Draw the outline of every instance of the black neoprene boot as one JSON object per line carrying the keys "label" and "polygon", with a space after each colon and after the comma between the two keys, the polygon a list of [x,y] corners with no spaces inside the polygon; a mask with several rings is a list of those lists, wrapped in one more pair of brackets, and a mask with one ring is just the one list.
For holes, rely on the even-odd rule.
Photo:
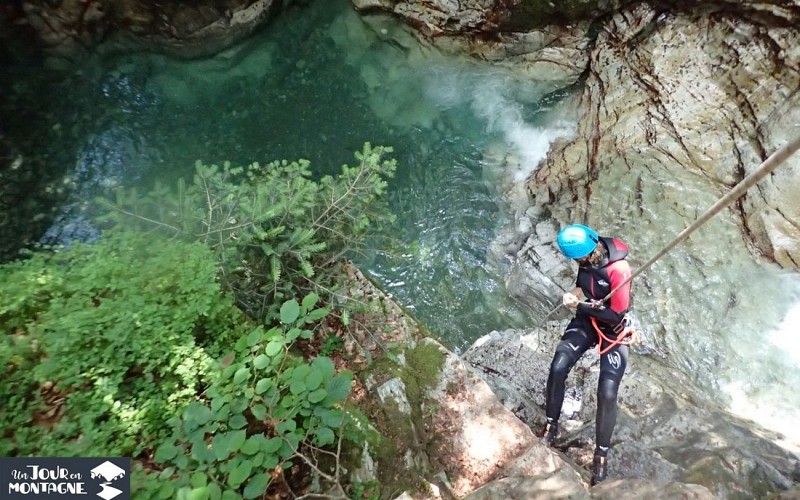
{"label": "black neoprene boot", "polygon": [[542,439],[542,443],[547,447],[551,447],[557,436],[558,430],[558,423],[554,421],[548,421],[546,424]]}
{"label": "black neoprene boot", "polygon": [[602,481],[606,479],[607,475],[607,457],[595,453],[593,460],[593,465],[591,483],[591,487]]}

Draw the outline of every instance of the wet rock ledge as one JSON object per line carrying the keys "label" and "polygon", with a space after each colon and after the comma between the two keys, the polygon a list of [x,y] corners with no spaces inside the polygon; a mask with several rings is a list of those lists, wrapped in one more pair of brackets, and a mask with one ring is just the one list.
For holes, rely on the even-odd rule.
{"label": "wet rock ledge", "polygon": [[543,425],[544,387],[552,354],[565,323],[557,320],[528,331],[490,332],[459,357],[446,348],[352,267],[350,297],[379,303],[389,327],[381,337],[365,330],[348,346],[358,359],[370,360],[355,368],[362,383],[360,403],[383,439],[359,451],[359,457],[351,461],[350,478],[359,481],[380,481],[383,492],[402,491],[395,499],[473,499],[596,498],[634,499],[647,498],[797,498],[800,479],[800,458],[772,443],[777,436],[724,412],[678,384],[656,358],[633,355],[619,394],[620,411],[610,454],[609,480],[591,489],[589,466],[594,446],[595,389],[599,370],[597,355],[586,354],[569,377],[562,432],[555,449],[544,447],[536,436]]}

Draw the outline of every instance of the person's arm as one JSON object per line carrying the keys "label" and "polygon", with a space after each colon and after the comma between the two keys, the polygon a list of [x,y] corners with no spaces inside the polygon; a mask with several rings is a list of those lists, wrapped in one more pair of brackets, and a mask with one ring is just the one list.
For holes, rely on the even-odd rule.
{"label": "person's arm", "polygon": [[[604,309],[599,309],[593,308],[589,302],[580,302],[577,307],[578,311],[596,318],[600,321],[615,326],[621,322],[630,304],[630,293],[631,283],[629,281],[623,286],[610,298],[609,303]],[[621,260],[615,262],[608,266],[608,270],[610,281],[610,289],[613,290],[627,279],[631,274],[630,266],[626,260]]]}

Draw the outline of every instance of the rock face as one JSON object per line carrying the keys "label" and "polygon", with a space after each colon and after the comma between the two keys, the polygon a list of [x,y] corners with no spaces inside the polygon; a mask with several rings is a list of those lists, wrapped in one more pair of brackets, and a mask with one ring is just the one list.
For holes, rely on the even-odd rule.
{"label": "rock face", "polygon": [[[515,194],[511,204],[517,226],[492,245],[496,252],[513,261],[506,281],[510,292],[533,307],[561,294],[575,273],[555,249],[553,233],[565,223],[582,222],[627,242],[632,249],[631,262],[635,269],[662,248],[775,150],[800,133],[799,31],[785,26],[799,19],[797,1],[789,6],[761,5],[772,14],[756,22],[751,3],[738,10],[669,11],[640,4],[623,9],[603,22],[591,46],[584,86],[562,106],[578,112],[576,138],[558,144],[528,180],[526,194]],[[772,264],[794,271],[799,270],[800,234],[797,190],[800,186],[800,154],[793,155],[771,175],[646,271],[634,284],[634,305],[648,349],[669,357],[682,372],[696,375],[685,383],[699,385],[722,400],[725,394],[710,380],[730,380],[752,372],[751,385],[769,384],[759,375],[758,364],[749,356],[745,331],[763,335],[764,322],[776,322],[776,318],[753,313],[752,305],[784,301],[781,277]],[[789,363],[779,369],[794,374],[798,368]],[[719,352],[737,353],[730,361],[720,357]],[[791,395],[793,382],[784,386]],[[752,346],[762,344],[754,336]]]}
{"label": "rock face", "polygon": [[[568,211],[555,210],[558,219],[577,218],[598,210],[590,210],[591,205],[606,204],[602,197],[629,182],[640,192],[653,185],[669,185],[677,180],[691,182],[701,193],[717,197],[755,168],[771,153],[800,132],[800,93],[798,33],[792,28],[751,23],[729,12],[670,14],[642,5],[616,14],[600,33],[591,52],[588,77],[581,99],[581,108],[588,110],[579,123],[578,139],[554,153],[528,184],[536,204],[549,204],[553,198],[571,200]],[[796,270],[800,261],[800,234],[796,222],[800,214],[797,197],[788,194],[800,188],[800,159],[793,157],[770,178],[743,198],[735,207],[743,235],[756,254]],[[632,208],[647,217],[648,203],[633,193]],[[689,58],[681,48],[689,43],[698,45]]]}
{"label": "rock face", "polygon": [[[686,386],[672,386],[674,378],[655,359],[633,355],[618,396],[620,410],[609,456],[609,479],[624,478],[626,481],[613,481],[591,490],[592,496],[615,498],[651,498],[649,491],[657,491],[660,498],[685,495],[689,498],[763,497],[773,492],[786,490],[800,479],[800,460],[763,437],[774,437],[752,423],[740,421],[712,405],[698,404],[702,399]],[[463,355],[463,360],[482,374],[506,406],[530,425],[540,429],[543,423],[543,396],[550,361],[565,322],[552,322],[536,330],[525,332],[510,331],[493,333],[481,339]],[[557,449],[576,464],[589,466],[594,446],[594,415],[599,371],[596,354],[589,352],[578,363],[567,380],[567,396],[561,422],[563,430],[557,441]],[[664,484],[670,482],[687,484]]]}
{"label": "rock face", "polygon": [[492,37],[500,32],[529,31],[546,26],[563,25],[596,18],[612,11],[624,3],[617,0],[568,0],[556,3],[540,0],[351,0],[355,7],[361,11],[380,10],[391,12],[399,16],[426,36],[438,36],[452,34],[482,35]]}
{"label": "rock face", "polygon": [[[389,11],[403,18],[439,47],[455,50],[510,67],[537,80],[549,75],[550,90],[567,87],[585,77],[578,108],[586,111],[578,120],[577,140],[556,150],[529,183],[534,206],[548,207],[549,215],[562,222],[582,219],[608,227],[592,206],[608,207],[613,212],[636,211],[637,221],[652,213],[664,213],[649,206],[646,192],[653,186],[689,185],[698,198],[714,200],[759,165],[769,154],[800,133],[800,48],[800,34],[795,28],[800,22],[800,2],[706,2],[701,6],[679,1],[621,6],[619,2],[609,1],[552,3],[529,0],[451,2],[447,0],[353,0],[356,9]],[[738,201],[730,220],[738,226],[753,254],[790,269],[800,270],[800,198],[792,195],[800,186],[800,160],[794,156],[768,179]],[[697,215],[689,206],[678,204],[680,223],[675,234]],[[604,198],[625,184],[634,187],[614,204]],[[667,196],[657,202],[675,202]]]}
{"label": "rock face", "polygon": [[[701,465],[704,471],[729,470],[716,452],[723,449],[735,463],[727,484],[708,475],[683,484],[678,468],[666,459],[654,459],[642,468],[642,454],[657,455],[654,446],[682,445],[685,435],[672,420],[661,421],[666,390],[654,379],[637,379],[622,392],[626,408],[642,418],[639,427],[625,425],[622,434],[653,432],[649,442],[612,455],[618,457],[611,480],[589,490],[585,453],[591,453],[591,439],[585,434],[593,417],[592,398],[574,405],[563,450],[553,450],[542,445],[531,430],[541,419],[543,386],[549,360],[547,352],[553,347],[555,322],[541,331],[491,333],[460,358],[421,331],[408,316],[355,269],[351,267],[349,297],[379,301],[390,326],[382,336],[356,330],[353,344],[348,349],[357,358],[370,359],[358,373],[369,396],[359,401],[382,437],[378,445],[360,450],[359,466],[350,469],[352,479],[362,482],[378,480],[385,491],[406,491],[396,499],[462,498],[472,500],[504,499],[601,498],[715,498],[713,491],[728,488],[747,495],[754,492],[746,476],[736,476],[740,472],[767,470],[768,484],[759,491],[774,491],[794,462],[772,444],[748,435],[752,441],[740,441],[747,447],[757,442],[766,458],[750,452],[727,450],[715,440]],[[581,368],[586,386],[593,383],[590,357]],[[573,395],[577,386],[574,375],[569,382]],[[715,427],[725,431],[725,422],[715,422]]]}
{"label": "rock face", "polygon": [[50,52],[71,56],[114,35],[124,38],[123,44],[155,49],[180,57],[195,57],[216,53],[247,35],[271,17],[283,5],[281,0],[245,0],[154,2],[134,0],[23,0],[24,18]]}

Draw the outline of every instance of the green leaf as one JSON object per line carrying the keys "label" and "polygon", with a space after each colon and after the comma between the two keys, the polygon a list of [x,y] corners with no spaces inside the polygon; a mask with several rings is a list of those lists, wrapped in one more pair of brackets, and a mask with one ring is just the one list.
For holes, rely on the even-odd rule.
{"label": "green leaf", "polygon": [[273,379],[265,378],[261,378],[256,384],[255,389],[256,393],[261,394],[267,391],[275,385]]}
{"label": "green leaf", "polygon": [[268,343],[265,349],[265,353],[269,356],[274,356],[283,350],[284,346],[283,341],[273,340]]}
{"label": "green leaf", "polygon": [[328,394],[325,389],[318,389],[308,394],[308,400],[312,403],[318,403],[322,401],[326,398]]}
{"label": "green leaf", "polygon": [[266,418],[267,410],[266,406],[262,404],[256,404],[250,407],[251,412],[257,420],[262,421]]}
{"label": "green leaf", "polygon": [[266,439],[263,434],[255,434],[257,435],[250,436],[240,450],[243,453],[247,455],[253,455],[257,453],[261,450]]}
{"label": "green leaf", "polygon": [[248,335],[247,339],[247,343],[248,347],[251,347],[257,344],[261,338],[261,330],[260,328],[256,328]]}
{"label": "green leaf", "polygon": [[190,485],[194,488],[200,488],[206,486],[208,482],[208,478],[206,474],[202,472],[195,472],[190,479]]}
{"label": "green leaf", "polygon": [[241,384],[250,377],[251,373],[248,368],[243,367],[237,370],[234,376],[234,384]]}
{"label": "green leaf", "polygon": [[228,423],[229,427],[233,429],[241,429],[247,425],[247,420],[245,416],[240,413],[238,413],[230,417]]}
{"label": "green leaf", "polygon": [[327,308],[319,308],[321,309],[316,309],[312,311],[307,314],[305,320],[308,324],[319,320],[327,316],[331,311]]}
{"label": "green leaf", "polygon": [[178,450],[173,443],[169,442],[168,443],[164,443],[157,448],[153,458],[156,463],[163,463],[176,457],[177,456]]}
{"label": "green leaf", "polygon": [[249,477],[252,470],[252,462],[249,460],[244,460],[235,468],[231,472],[228,477],[227,484],[232,487],[236,488],[240,485]]}
{"label": "green leaf", "polygon": [[225,490],[222,494],[221,500],[240,500],[241,496],[237,493],[235,491],[229,490]]}
{"label": "green leaf", "polygon": [[306,378],[306,385],[309,390],[314,390],[318,388],[321,384],[323,379],[323,375],[321,371],[316,367],[312,365],[312,369]]}
{"label": "green leaf", "polygon": [[227,449],[228,453],[235,453],[239,451],[242,446],[245,442],[246,438],[246,430],[237,430],[235,431],[229,431],[227,434]]}
{"label": "green leaf", "polygon": [[325,380],[330,379],[335,373],[335,366],[333,362],[330,358],[323,356],[318,356],[312,361],[311,365],[315,371],[319,372]]}
{"label": "green leaf", "polygon": [[161,471],[162,472],[158,476],[160,480],[167,480],[171,478],[175,471],[175,467],[168,467]]}
{"label": "green leaf", "polygon": [[220,461],[224,460],[230,454],[229,449],[229,440],[226,434],[217,434],[212,438],[211,445],[211,450],[217,460]]}
{"label": "green leaf", "polygon": [[187,500],[209,500],[210,496],[210,492],[208,486],[204,486],[195,488],[190,491],[187,496],[186,495]]}
{"label": "green leaf", "polygon": [[321,420],[322,424],[334,428],[338,428],[341,426],[344,416],[344,412],[339,409],[329,409],[320,407],[316,407],[319,411],[318,415]]}
{"label": "green leaf", "polygon": [[192,421],[199,426],[205,425],[212,417],[211,409],[205,405],[195,402],[188,404],[184,412],[183,418],[188,421]]}
{"label": "green leaf", "polygon": [[291,375],[291,378],[294,380],[300,381],[305,379],[311,371],[311,367],[307,364],[301,364],[296,366],[294,370]]}
{"label": "green leaf", "polygon": [[221,487],[216,483],[211,482],[208,486],[209,492],[209,500],[221,500],[222,494]]}
{"label": "green leaf", "polygon": [[335,435],[332,429],[325,427],[321,427],[315,430],[315,437],[316,445],[321,446],[332,444],[335,440]]}
{"label": "green leaf", "polygon": [[283,443],[282,439],[278,437],[273,437],[264,441],[261,446],[262,450],[263,451],[268,454],[273,454],[278,451],[281,447]]}
{"label": "green leaf", "polygon": [[282,434],[286,434],[291,433],[295,431],[297,427],[296,423],[292,420],[287,420],[279,423],[276,427],[277,431]]}
{"label": "green leaf", "polygon": [[253,364],[255,368],[261,370],[269,366],[271,360],[268,356],[264,354],[260,354],[254,359]]}
{"label": "green leaf", "polygon": [[302,303],[303,311],[308,311],[312,309],[317,303],[320,297],[315,293],[311,292],[303,298]]}
{"label": "green leaf", "polygon": [[283,329],[279,327],[274,327],[267,331],[265,335],[265,339],[269,341],[282,339],[281,338],[283,334]]}
{"label": "green leaf", "polygon": [[290,390],[291,394],[297,395],[303,393],[306,389],[306,385],[304,381],[294,380],[290,383]]}
{"label": "green leaf", "polygon": [[295,322],[299,316],[300,310],[299,304],[293,299],[283,303],[280,310],[280,319],[282,323],[286,324],[290,324]]}
{"label": "green leaf", "polygon": [[286,338],[287,342],[292,342],[297,339],[301,335],[302,331],[298,328],[291,328],[286,334]]}
{"label": "green leaf", "polygon": [[259,473],[250,479],[244,489],[243,493],[244,499],[253,499],[262,495],[266,491],[270,481],[270,477],[263,473]]}
{"label": "green leaf", "polygon": [[275,468],[280,462],[280,458],[277,454],[272,454],[265,457],[262,464],[262,467],[267,470],[271,470]]}
{"label": "green leaf", "polygon": [[[193,458],[197,461],[201,463],[211,461],[214,459],[213,455],[208,449],[208,447],[202,436],[197,436],[192,445],[190,453]],[[195,486],[201,486],[200,484]]]}
{"label": "green leaf", "polygon": [[168,481],[162,485],[157,494],[159,499],[167,499],[172,500],[175,496],[175,491],[176,487],[174,482]]}
{"label": "green leaf", "polygon": [[331,402],[343,402],[348,395],[352,385],[352,379],[344,372],[331,379],[327,386],[328,397]]}

